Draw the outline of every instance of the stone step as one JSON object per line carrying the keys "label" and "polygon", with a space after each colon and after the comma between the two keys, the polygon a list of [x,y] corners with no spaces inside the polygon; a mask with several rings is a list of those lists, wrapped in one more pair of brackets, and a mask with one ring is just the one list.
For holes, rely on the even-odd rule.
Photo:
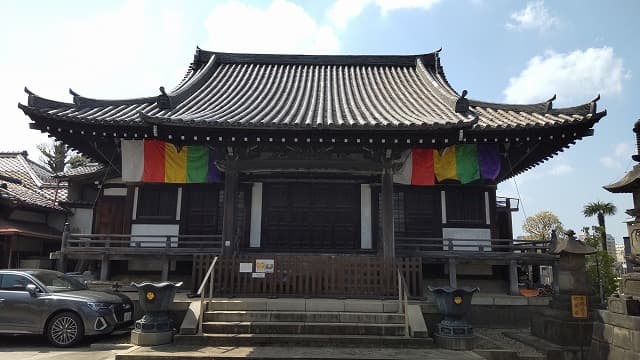
{"label": "stone step", "polygon": [[363,323],[386,324],[404,324],[404,314],[392,313],[376,313],[354,312],[299,312],[277,311],[268,312],[266,311],[209,311],[204,314],[204,322],[300,322],[310,323],[314,322],[329,323]]}
{"label": "stone step", "polygon": [[219,299],[213,300],[207,303],[206,311],[277,311],[300,312],[361,312],[398,313],[398,300],[374,300],[352,299],[326,299],[322,298],[302,299],[298,299],[280,298],[276,299],[256,298],[240,298],[236,299]]}
{"label": "stone step", "polygon": [[318,322],[314,323],[296,322],[203,322],[203,332],[207,334],[298,334],[321,335],[362,335],[385,336],[405,336],[404,324],[374,324],[352,323],[324,323]]}
{"label": "stone step", "polygon": [[232,346],[236,347],[251,346],[289,346],[322,347],[326,346],[337,347],[367,347],[388,348],[435,348],[433,339],[429,338],[411,338],[396,336],[376,336],[354,335],[304,335],[282,334],[206,334],[202,335],[174,335],[174,345],[220,346]]}

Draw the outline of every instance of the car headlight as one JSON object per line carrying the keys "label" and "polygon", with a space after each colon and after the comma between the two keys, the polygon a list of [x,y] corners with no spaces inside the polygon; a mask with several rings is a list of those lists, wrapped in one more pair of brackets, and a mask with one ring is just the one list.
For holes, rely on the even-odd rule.
{"label": "car headlight", "polygon": [[112,305],[113,304],[105,303],[94,302],[90,302],[86,305],[90,308],[95,311],[106,310],[110,309]]}
{"label": "car headlight", "polygon": [[123,303],[122,307],[124,310],[128,310],[131,309],[131,304],[129,303]]}

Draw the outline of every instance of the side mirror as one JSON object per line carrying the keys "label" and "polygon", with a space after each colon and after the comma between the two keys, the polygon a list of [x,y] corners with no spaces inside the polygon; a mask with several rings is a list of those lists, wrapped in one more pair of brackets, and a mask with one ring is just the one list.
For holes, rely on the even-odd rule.
{"label": "side mirror", "polygon": [[37,287],[33,284],[28,284],[27,286],[26,284],[26,289],[29,294],[33,297],[36,297],[37,295]]}

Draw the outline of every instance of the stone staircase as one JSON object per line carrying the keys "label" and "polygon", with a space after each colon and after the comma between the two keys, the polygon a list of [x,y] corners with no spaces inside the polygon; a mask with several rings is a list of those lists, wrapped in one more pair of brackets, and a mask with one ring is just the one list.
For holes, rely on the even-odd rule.
{"label": "stone staircase", "polygon": [[398,301],[333,299],[217,299],[206,303],[202,325],[203,334],[189,333],[184,324],[180,332],[173,340],[178,345],[229,346],[257,346],[276,345],[299,346],[369,346],[373,345],[389,347],[433,347],[433,340],[428,337],[426,325],[418,306],[409,306],[408,326],[405,326],[405,315],[398,312]]}

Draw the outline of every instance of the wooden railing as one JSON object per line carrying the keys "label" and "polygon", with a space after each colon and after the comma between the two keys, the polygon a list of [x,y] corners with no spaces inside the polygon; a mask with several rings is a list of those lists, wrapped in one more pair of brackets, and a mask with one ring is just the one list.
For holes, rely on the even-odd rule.
{"label": "wooden railing", "polygon": [[66,253],[93,252],[120,254],[141,254],[146,252],[151,253],[173,254],[178,255],[182,254],[186,255],[204,252],[211,254],[216,254],[220,252],[222,235],[143,235],[121,234],[67,234],[63,239],[61,250]]}
{"label": "wooden railing", "polygon": [[408,287],[403,275],[399,268],[397,269],[398,289],[398,312],[404,315],[404,332],[405,337],[410,337],[409,330],[408,307]]}
{"label": "wooden railing", "polygon": [[208,283],[209,286],[208,299],[207,301],[210,302],[213,297],[213,290],[215,275],[215,267],[219,257],[215,256],[206,273],[196,294],[200,295],[200,312],[198,320],[198,334],[201,335],[203,334],[203,330],[204,314],[206,311],[205,296],[205,292],[204,290]]}
{"label": "wooden railing", "polygon": [[[397,268],[404,277],[411,280],[408,284],[408,292],[411,297],[422,297],[421,264],[420,258],[400,258],[394,263],[375,256],[347,255],[277,255],[273,256],[261,255],[260,257],[246,256],[220,257],[216,265],[216,273],[214,289],[214,296],[258,296],[262,297],[277,296],[285,297],[290,296],[382,298],[397,298]],[[196,274],[196,284],[201,282],[204,275],[204,264],[210,264],[212,256],[196,255],[194,259],[194,274]],[[262,275],[255,275],[255,267],[257,259],[274,259],[273,272],[267,272]],[[240,263],[252,263],[252,272],[240,272]]]}
{"label": "wooden railing", "polygon": [[461,239],[439,238],[403,237],[396,237],[396,247],[398,254],[414,255],[420,253],[464,252],[499,252],[520,253],[524,254],[531,253],[544,254],[548,253],[550,241],[545,241],[502,239]]}

